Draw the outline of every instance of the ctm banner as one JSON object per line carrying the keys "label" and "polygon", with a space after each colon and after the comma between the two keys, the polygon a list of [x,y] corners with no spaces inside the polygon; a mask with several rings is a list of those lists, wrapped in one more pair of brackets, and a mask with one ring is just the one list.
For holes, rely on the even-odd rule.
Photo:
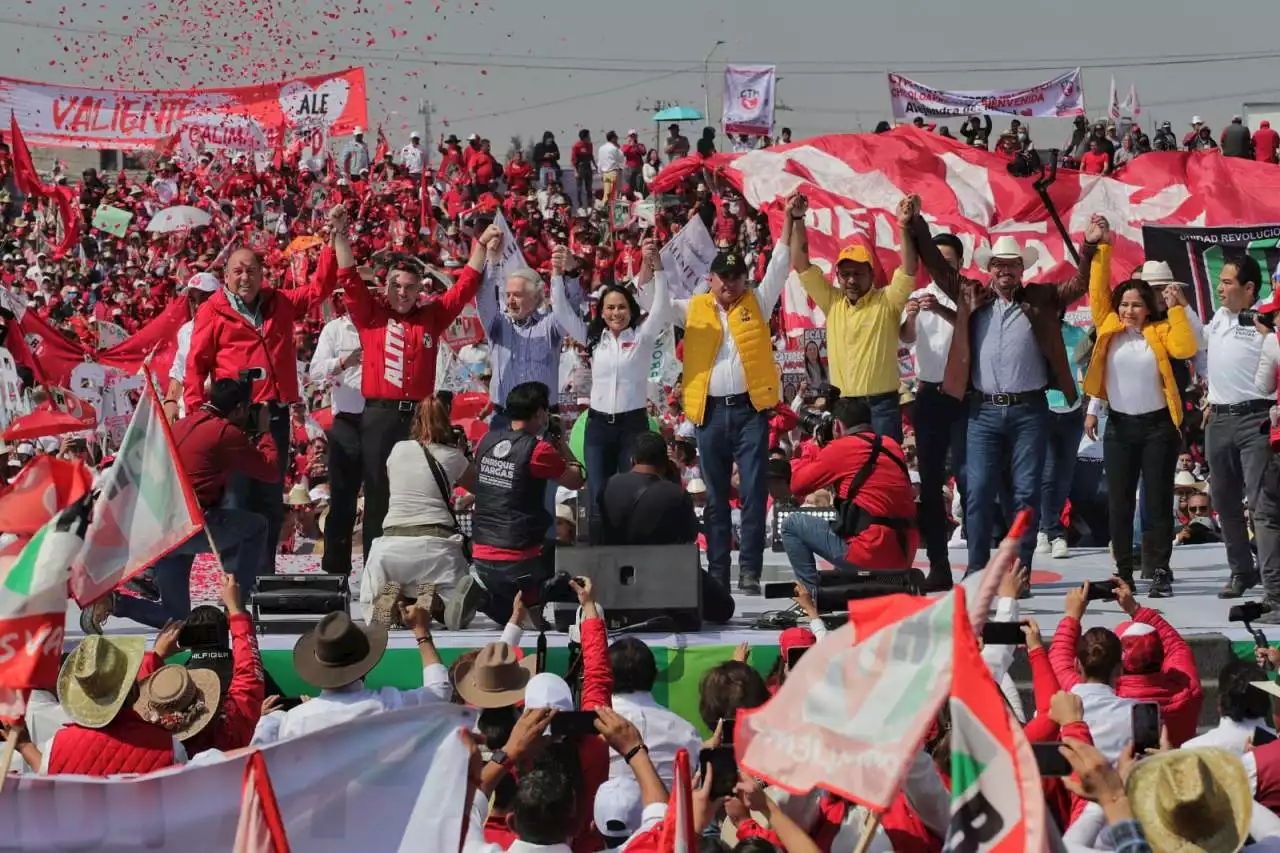
{"label": "ctm banner", "polygon": [[244,133],[256,137],[285,128],[312,130],[331,136],[351,133],[355,127],[367,125],[366,88],[364,70],[357,68],[331,74],[306,77],[271,84],[243,87],[137,91],[96,89],[0,78],[0,116],[12,110],[28,142],[41,145],[132,150],[152,147],[182,132],[214,135],[222,145],[234,141],[221,138],[227,134]]}

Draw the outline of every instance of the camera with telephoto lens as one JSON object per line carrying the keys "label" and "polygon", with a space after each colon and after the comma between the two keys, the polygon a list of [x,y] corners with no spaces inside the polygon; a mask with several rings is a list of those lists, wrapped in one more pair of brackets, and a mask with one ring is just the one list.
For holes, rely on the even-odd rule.
{"label": "camera with telephoto lens", "polygon": [[1238,324],[1243,327],[1253,328],[1255,323],[1259,323],[1274,331],[1276,323],[1276,316],[1275,312],[1261,312],[1253,310],[1241,310],[1238,315]]}
{"label": "camera with telephoto lens", "polygon": [[824,446],[833,439],[835,415],[822,409],[809,407],[800,409],[797,413],[799,421],[799,427],[805,433],[813,437],[819,446]]}

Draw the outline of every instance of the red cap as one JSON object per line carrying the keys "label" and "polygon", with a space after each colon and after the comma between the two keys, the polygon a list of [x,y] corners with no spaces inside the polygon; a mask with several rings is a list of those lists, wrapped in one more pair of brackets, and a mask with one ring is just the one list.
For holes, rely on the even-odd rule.
{"label": "red cap", "polygon": [[817,639],[815,635],[810,629],[802,627],[793,627],[784,630],[780,636],[779,643],[781,655],[786,656],[791,649],[808,647],[816,645]]}
{"label": "red cap", "polygon": [[1146,623],[1126,622],[1117,626],[1116,633],[1121,640],[1122,652],[1122,666],[1124,674],[1132,675],[1152,673],[1159,670],[1163,660],[1163,650],[1159,636],[1154,627]]}

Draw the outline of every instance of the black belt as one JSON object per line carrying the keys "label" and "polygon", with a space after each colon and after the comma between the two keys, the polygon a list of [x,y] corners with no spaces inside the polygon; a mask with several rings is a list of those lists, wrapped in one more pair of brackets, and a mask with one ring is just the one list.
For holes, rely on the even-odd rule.
{"label": "black belt", "polygon": [[1239,403],[1227,404],[1209,404],[1208,408],[1211,413],[1240,415],[1257,413],[1269,410],[1273,404],[1269,399],[1255,399]]}
{"label": "black belt", "polygon": [[1045,401],[1045,392],[1042,388],[1030,391],[1015,393],[991,394],[980,394],[981,399],[986,402],[1003,407],[1025,403]]}
{"label": "black belt", "polygon": [[334,420],[338,419],[359,424],[361,417],[361,413],[336,412],[338,413],[334,413]]}
{"label": "black belt", "polygon": [[645,418],[646,414],[646,409],[642,408],[617,413],[607,413],[592,409],[588,409],[587,415],[590,420],[602,421],[611,424],[613,424],[635,418]]}
{"label": "black belt", "polygon": [[897,391],[888,391],[871,395],[853,396],[842,396],[841,399],[857,401],[871,404],[878,400],[891,398],[895,400],[899,399],[899,395]]}
{"label": "black belt", "polygon": [[419,405],[418,401],[410,400],[380,399],[375,398],[373,399],[366,399],[366,407],[381,409],[387,409],[399,412],[403,414],[415,414]]}
{"label": "black belt", "polygon": [[708,396],[708,404],[713,403],[730,407],[751,404],[749,392],[723,396]]}
{"label": "black belt", "polygon": [[921,380],[917,382],[917,393],[921,390],[927,390],[931,392],[943,393],[943,382],[929,382]]}

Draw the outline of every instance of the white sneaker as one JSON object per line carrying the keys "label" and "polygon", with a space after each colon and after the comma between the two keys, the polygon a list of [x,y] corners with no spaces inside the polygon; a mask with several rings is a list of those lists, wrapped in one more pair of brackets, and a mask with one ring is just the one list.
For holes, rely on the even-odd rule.
{"label": "white sneaker", "polygon": [[1051,547],[1049,539],[1046,533],[1042,531],[1037,534],[1037,542],[1035,550],[1035,553],[1040,554],[1049,554],[1051,550]]}
{"label": "white sneaker", "polygon": [[1052,541],[1051,546],[1051,555],[1053,559],[1063,559],[1069,557],[1068,545],[1065,538],[1057,538]]}

